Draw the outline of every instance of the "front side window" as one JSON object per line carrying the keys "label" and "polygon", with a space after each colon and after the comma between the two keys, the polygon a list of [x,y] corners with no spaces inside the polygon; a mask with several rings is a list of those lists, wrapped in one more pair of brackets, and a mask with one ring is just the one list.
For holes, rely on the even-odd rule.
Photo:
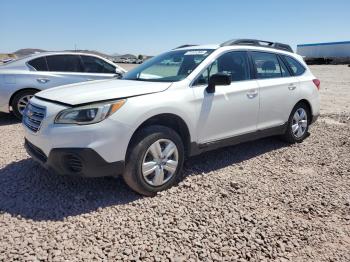
{"label": "front side window", "polygon": [[47,56],[46,58],[49,70],[49,71],[64,72],[83,72],[80,60],[80,57],[77,55],[54,55],[50,56]]}
{"label": "front side window", "polygon": [[35,59],[34,59],[28,62],[28,64],[32,67],[37,71],[48,71],[48,69],[45,57],[40,57]]}
{"label": "front side window", "polygon": [[208,84],[210,76],[211,76],[217,73],[223,73],[231,76],[231,82],[249,80],[250,78],[250,74],[248,58],[247,53],[243,51],[236,51],[232,52],[226,53],[221,56],[212,63],[197,79],[193,85],[204,85]]}
{"label": "front side window", "polygon": [[188,76],[203,60],[209,56],[214,50],[210,49],[194,49],[190,50],[179,50],[171,51],[167,53],[157,56],[147,61],[141,65],[130,71],[124,75],[123,79],[130,80],[150,81],[165,82],[173,82],[182,80]]}
{"label": "front side window", "polygon": [[284,58],[287,63],[293,72],[295,76],[297,76],[301,75],[305,72],[305,68],[299,62],[292,58],[288,56],[284,56]]}
{"label": "front side window", "polygon": [[257,78],[260,79],[277,78],[282,77],[282,72],[279,61],[278,60],[277,55],[271,53],[257,52],[252,52],[253,63],[254,63],[256,70]]}
{"label": "front side window", "polygon": [[112,65],[99,58],[91,56],[86,56],[82,55],[81,57],[82,59],[84,70],[84,72],[89,73],[106,73],[115,74],[115,67]]}

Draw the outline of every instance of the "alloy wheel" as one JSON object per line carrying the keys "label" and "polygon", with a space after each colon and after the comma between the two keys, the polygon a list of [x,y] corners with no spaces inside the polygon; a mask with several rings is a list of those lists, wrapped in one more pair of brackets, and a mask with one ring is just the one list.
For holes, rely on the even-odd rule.
{"label": "alloy wheel", "polygon": [[305,134],[308,124],[307,114],[305,110],[306,109],[300,108],[295,111],[292,122],[292,131],[294,135],[296,138],[300,138]]}
{"label": "alloy wheel", "polygon": [[17,108],[21,115],[23,115],[23,113],[29,101],[33,96],[34,95],[26,95],[22,97],[18,100],[17,107]]}
{"label": "alloy wheel", "polygon": [[176,171],[178,166],[179,156],[177,147],[174,142],[168,139],[159,139],[150,146],[147,150],[143,159],[142,166],[142,175],[148,185],[155,186],[161,186],[168,182],[174,175]]}

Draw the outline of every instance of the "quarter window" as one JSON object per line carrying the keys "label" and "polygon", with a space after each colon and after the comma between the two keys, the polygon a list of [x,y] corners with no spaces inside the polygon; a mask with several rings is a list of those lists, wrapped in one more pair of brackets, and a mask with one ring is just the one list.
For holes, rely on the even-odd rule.
{"label": "quarter window", "polygon": [[196,80],[194,85],[203,85],[208,84],[210,76],[211,76],[217,73],[223,73],[231,76],[231,81],[241,81],[250,79],[250,74],[248,58],[247,53],[239,51],[232,52],[226,53],[221,56],[212,63]]}
{"label": "quarter window", "polygon": [[80,57],[77,55],[51,55],[53,56],[48,56],[46,57],[49,70],[49,71],[66,72],[83,72],[80,60]]}
{"label": "quarter window", "polygon": [[28,64],[32,67],[37,71],[48,71],[48,69],[45,57],[40,57],[35,59],[34,59],[28,62]]}
{"label": "quarter window", "polygon": [[291,75],[288,69],[284,63],[279,56],[278,60],[280,64],[282,75],[282,77],[290,77]]}
{"label": "quarter window", "polygon": [[287,63],[293,72],[295,76],[299,76],[303,74],[305,72],[305,68],[297,61],[295,59],[288,56],[284,56],[284,58]]}
{"label": "quarter window", "polygon": [[114,66],[108,63],[103,60],[96,57],[90,56],[81,56],[84,68],[84,72],[89,73],[109,73],[114,74],[116,73],[115,68]]}
{"label": "quarter window", "polygon": [[[278,60],[277,55],[271,53],[257,52],[252,52],[252,57],[255,65],[257,76],[258,79],[277,78],[282,77],[282,72],[281,67]],[[286,68],[284,70],[286,73]]]}

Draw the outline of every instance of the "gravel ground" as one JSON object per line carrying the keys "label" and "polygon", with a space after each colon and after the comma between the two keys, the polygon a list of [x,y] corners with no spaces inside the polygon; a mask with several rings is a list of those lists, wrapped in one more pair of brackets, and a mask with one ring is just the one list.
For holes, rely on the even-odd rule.
{"label": "gravel ground", "polygon": [[[0,261],[24,260],[31,261],[46,260],[50,261],[133,260],[158,261],[331,261],[350,261],[350,112],[349,108],[350,92],[345,93],[345,87],[350,87],[349,68],[342,66],[313,66],[312,70],[322,80],[321,103],[323,116],[311,128],[310,135],[303,144],[287,145],[274,138],[265,139],[207,153],[187,161],[184,180],[177,186],[152,198],[143,198],[129,190],[121,179],[83,179],[50,175],[27,156],[23,148],[23,133],[19,124],[9,115],[0,115],[1,150],[0,163]],[[335,92],[341,87],[343,92]]]}

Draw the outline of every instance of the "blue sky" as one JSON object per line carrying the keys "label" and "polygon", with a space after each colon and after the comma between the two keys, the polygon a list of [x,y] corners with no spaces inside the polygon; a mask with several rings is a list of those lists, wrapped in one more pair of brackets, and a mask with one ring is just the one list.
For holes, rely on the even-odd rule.
{"label": "blue sky", "polygon": [[111,54],[116,53],[138,53],[154,55],[182,44],[189,43],[201,44],[212,43],[220,43],[232,38],[253,38],[290,43],[294,48],[297,44],[306,43],[350,40],[350,0],[307,0],[280,1],[268,0],[258,1],[246,0],[242,1],[224,0],[207,1],[203,0],[126,0],[122,1],[116,0],[75,0],[46,1],[34,0],[29,1],[9,0],[1,0],[0,9],[0,52],[12,52],[18,49],[27,47],[54,50],[74,49],[74,44],[79,49],[97,50]]}

